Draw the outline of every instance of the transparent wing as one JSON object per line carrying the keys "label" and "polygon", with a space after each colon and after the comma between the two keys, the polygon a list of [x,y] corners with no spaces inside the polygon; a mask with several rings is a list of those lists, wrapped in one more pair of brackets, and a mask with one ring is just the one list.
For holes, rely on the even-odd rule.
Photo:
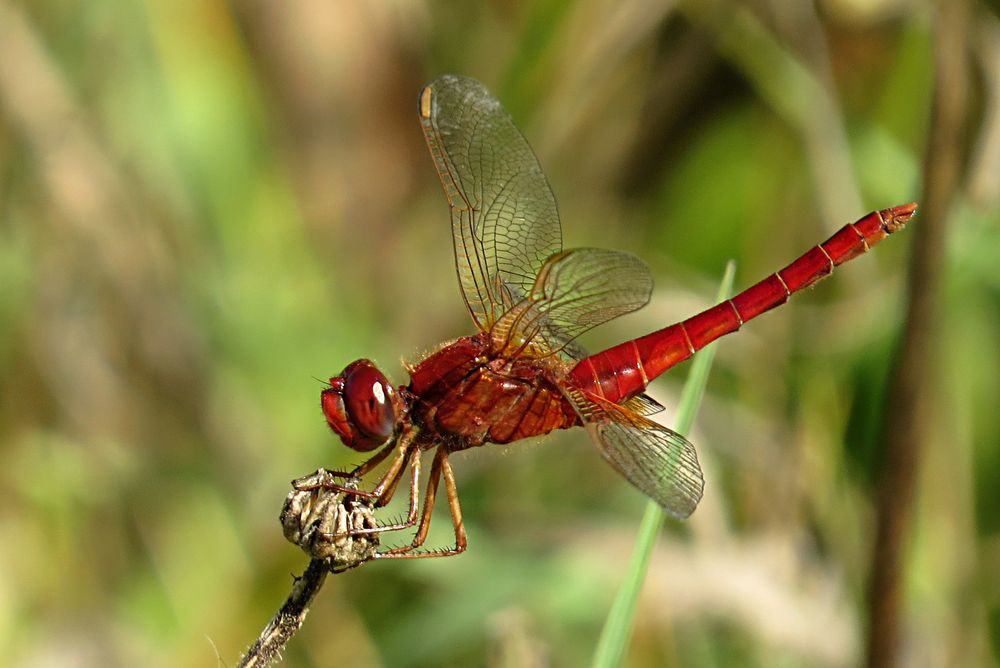
{"label": "transparent wing", "polygon": [[552,255],[541,268],[529,292],[500,317],[491,330],[494,350],[510,355],[543,356],[562,351],[571,359],[582,359],[583,350],[571,343],[577,336],[593,327],[642,307],[648,302],[652,289],[652,279],[646,264],[630,253],[600,249],[584,248],[565,251]]}
{"label": "transparent wing", "polygon": [[679,518],[686,518],[693,512],[702,497],[704,482],[694,446],[679,434],[625,408],[571,387],[562,387],[563,393],[572,404],[606,460],[633,485],[656,502],[668,513]]}
{"label": "transparent wing", "polygon": [[664,410],[664,407],[647,394],[640,394],[625,401],[622,406],[635,413],[644,416],[656,414]]}
{"label": "transparent wing", "polygon": [[420,118],[426,141],[450,206],[457,275],[469,310],[478,327],[485,332],[522,295],[527,294],[545,260],[562,248],[561,231],[555,198],[532,150],[505,110],[481,83],[471,78],[447,75],[425,87],[420,96]]}

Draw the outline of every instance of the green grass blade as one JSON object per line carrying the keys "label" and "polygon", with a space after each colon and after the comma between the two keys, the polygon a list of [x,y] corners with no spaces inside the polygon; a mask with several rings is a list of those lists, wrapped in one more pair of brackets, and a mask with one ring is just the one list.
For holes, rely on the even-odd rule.
{"label": "green grass blade", "polygon": [[[650,501],[642,518],[632,556],[625,572],[623,582],[608,613],[594,656],[592,667],[597,668],[611,668],[620,664],[632,629],[638,596],[645,578],[651,554],[664,519],[664,513],[655,502]],[[704,393],[715,350],[715,342],[704,348],[695,358],[682,392],[674,430],[685,436],[693,422]],[[721,301],[730,295],[735,271],[735,263],[730,261],[727,265],[716,300]]]}

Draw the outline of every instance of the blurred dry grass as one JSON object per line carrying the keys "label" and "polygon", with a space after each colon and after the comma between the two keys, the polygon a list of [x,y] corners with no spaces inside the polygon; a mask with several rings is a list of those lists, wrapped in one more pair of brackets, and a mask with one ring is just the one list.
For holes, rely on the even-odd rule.
{"label": "blurred dry grass", "polygon": [[[660,278],[652,306],[589,336],[593,349],[649,330],[704,306],[727,258],[736,257],[744,286],[867,210],[917,199],[930,110],[936,6],[927,0],[827,0],[823,2],[579,2],[497,3],[121,0],[0,2],[0,654],[10,666],[197,666],[234,661],[280,602],[306,558],[283,540],[276,519],[289,480],[315,468],[351,463],[322,422],[317,381],[364,355],[403,378],[395,363],[470,330],[453,275],[447,215],[414,115],[419,85],[446,71],[477,76],[496,92],[535,146],[560,202],[567,244],[618,247],[642,254]],[[908,230],[807,295],[723,342],[694,436],[708,477],[707,497],[689,525],[671,528],[653,560],[629,665],[855,665],[863,655],[880,424],[890,358],[901,327],[907,246],[920,231],[919,217]],[[287,665],[582,665],[591,654],[643,501],[596,457],[582,431],[528,445],[455,457],[472,547],[458,559],[371,565],[330,581],[287,655]],[[972,63],[971,130],[944,258],[940,335],[931,369],[935,382],[904,583],[903,657],[907,665],[997,665],[1000,652],[1000,263],[1000,19],[986,3],[973,5],[973,30],[964,46]],[[669,406],[685,370],[654,388]]]}

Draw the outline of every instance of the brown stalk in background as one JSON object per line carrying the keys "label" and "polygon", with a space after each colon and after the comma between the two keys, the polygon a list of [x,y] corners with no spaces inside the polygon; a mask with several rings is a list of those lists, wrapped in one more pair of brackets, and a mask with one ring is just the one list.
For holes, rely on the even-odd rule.
{"label": "brown stalk in background", "polygon": [[901,609],[905,568],[905,552],[910,532],[917,473],[933,407],[928,391],[932,386],[935,355],[937,351],[941,273],[946,237],[946,224],[966,161],[969,80],[965,47],[968,42],[969,4],[964,0],[942,0],[936,4],[933,107],[924,162],[920,220],[914,234],[909,279],[906,323],[887,393],[881,440],[884,450],[877,483],[877,528],[869,593],[870,623],[866,665],[876,668],[898,665],[902,631]]}

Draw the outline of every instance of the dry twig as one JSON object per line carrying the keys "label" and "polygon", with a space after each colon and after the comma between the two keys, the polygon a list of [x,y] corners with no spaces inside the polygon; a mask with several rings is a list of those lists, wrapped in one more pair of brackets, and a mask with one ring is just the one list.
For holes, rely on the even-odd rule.
{"label": "dry twig", "polygon": [[[356,529],[371,529],[375,527],[371,503],[350,495],[331,491],[320,486],[307,490],[294,488],[287,497],[280,516],[285,537],[300,547],[312,558],[305,572],[294,580],[292,590],[287,599],[240,662],[239,668],[258,668],[271,665],[280,658],[280,653],[294,634],[301,628],[310,605],[324,583],[328,572],[339,573],[358,566],[374,557],[379,542],[378,533],[351,535]],[[302,483],[323,478],[327,473],[321,469],[295,483]]]}

